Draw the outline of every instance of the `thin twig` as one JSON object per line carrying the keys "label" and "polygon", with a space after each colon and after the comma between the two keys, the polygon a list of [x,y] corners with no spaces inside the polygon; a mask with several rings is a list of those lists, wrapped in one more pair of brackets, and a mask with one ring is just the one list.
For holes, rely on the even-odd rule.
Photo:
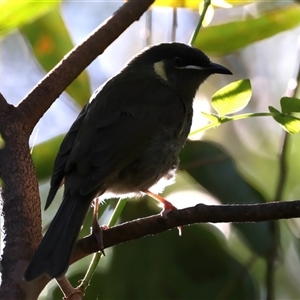
{"label": "thin twig", "polygon": [[[266,283],[267,296],[266,299],[269,300],[275,299],[275,262],[278,256],[278,248],[281,248],[280,241],[280,232],[279,225],[273,221],[271,224],[271,228],[273,236],[273,240],[267,262]],[[289,133],[285,132],[283,138],[279,160],[279,175],[277,180],[277,184],[274,201],[281,201],[282,199],[287,178],[288,170],[288,160],[289,146],[291,141],[291,137]],[[285,93],[286,97],[295,97],[296,94],[299,88],[300,72],[300,44],[298,41],[297,50],[298,61],[297,68],[297,73],[295,77],[290,79]]]}
{"label": "thin twig", "polygon": [[146,45],[147,47],[151,45],[152,43],[152,15],[152,11],[150,8],[146,13],[146,22],[145,26],[146,40]]}
{"label": "thin twig", "polygon": [[177,18],[177,9],[175,6],[172,10],[172,20],[171,37],[171,42],[176,41],[176,33],[178,25]]}
{"label": "thin twig", "polygon": [[199,21],[195,30],[190,41],[190,44],[193,46],[196,40],[203,23],[203,21],[204,19],[209,6],[210,6],[211,2],[211,0],[204,0],[204,4],[202,13],[201,13]]}

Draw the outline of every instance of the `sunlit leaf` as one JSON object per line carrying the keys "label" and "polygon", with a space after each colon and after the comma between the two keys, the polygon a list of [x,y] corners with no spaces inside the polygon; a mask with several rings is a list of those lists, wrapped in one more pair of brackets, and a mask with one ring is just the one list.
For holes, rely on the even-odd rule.
{"label": "sunlit leaf", "polygon": [[217,115],[209,113],[202,112],[200,113],[213,123],[218,122],[219,122],[219,117]]}
{"label": "sunlit leaf", "polygon": [[[54,10],[30,24],[28,24],[21,29],[21,32],[25,35],[32,47],[32,49],[36,58],[43,68],[48,72],[74,47],[70,35],[60,14],[59,10]],[[90,96],[90,89],[89,80],[86,72],[82,72],[72,83],[66,90],[69,94],[77,103],[81,107],[86,103]]]}
{"label": "sunlit leaf", "polygon": [[300,119],[294,117],[286,116],[284,118],[284,123],[283,125],[284,127],[289,133],[294,134],[299,132],[300,130]]}
{"label": "sunlit leaf", "polygon": [[300,112],[300,99],[296,98],[284,97],[282,97],[280,101],[281,109],[282,109],[282,113],[289,113],[296,112]]}
{"label": "sunlit leaf", "polygon": [[275,113],[276,115],[273,116],[274,120],[280,124],[286,131],[292,134],[298,133],[300,130],[300,119],[293,116],[284,114],[279,111],[278,110],[271,106],[269,106],[269,110],[271,113]]}
{"label": "sunlit leaf", "polygon": [[178,8],[187,8],[195,10],[198,10],[199,6],[199,0],[156,0],[154,4],[154,6],[164,6]]}
{"label": "sunlit leaf", "polygon": [[300,24],[300,5],[291,4],[282,8],[264,12],[263,14],[258,17],[254,17],[219,25],[206,27],[200,30],[193,44],[196,47],[209,54],[218,55],[223,55],[235,51],[255,42],[263,40],[281,32],[295,27]]}
{"label": "sunlit leaf", "polygon": [[[193,9],[194,10],[198,10],[199,6],[199,3],[201,6],[201,2],[205,2],[202,0],[156,0],[154,4],[154,6],[162,6],[177,7]],[[238,4],[233,2],[235,1],[216,0],[212,0],[211,3],[214,6],[224,8],[228,8],[232,7],[232,4]],[[243,4],[249,4],[249,2],[245,1],[244,0]]]}
{"label": "sunlit leaf", "polygon": [[231,8],[232,6],[232,4],[230,4],[230,1],[220,0],[212,0],[211,3],[214,6],[222,8]]}
{"label": "sunlit leaf", "polygon": [[239,111],[247,105],[250,100],[252,95],[251,85],[250,80],[246,79],[244,80],[240,80],[232,83],[226,86],[215,93],[212,98],[212,105],[214,109],[218,112],[219,116],[223,116],[229,114]]}
{"label": "sunlit leaf", "polygon": [[251,1],[247,0],[244,1],[240,0],[228,0],[225,2],[232,6],[236,6],[247,5],[251,4]]}
{"label": "sunlit leaf", "polygon": [[29,1],[31,0],[13,1],[9,0],[3,1],[4,0],[0,1],[0,36],[6,35],[11,31],[16,29],[25,24],[33,22],[36,19],[40,17],[48,12],[53,9],[57,8],[60,1]]}

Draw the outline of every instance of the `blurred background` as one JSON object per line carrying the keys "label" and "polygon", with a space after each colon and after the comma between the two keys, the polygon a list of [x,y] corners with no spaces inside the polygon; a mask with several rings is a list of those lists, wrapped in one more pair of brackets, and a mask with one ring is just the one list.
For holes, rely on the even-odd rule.
{"label": "blurred background", "polygon": [[[184,227],[182,238],[175,229],[153,237],[147,237],[108,249],[86,293],[88,299],[300,299],[299,237],[300,233],[299,221],[294,219],[252,224],[206,224]],[[298,150],[300,145],[300,136],[296,134],[285,139],[286,132],[270,117],[261,117],[231,122],[192,137],[181,154],[181,164],[175,185],[167,187],[163,195],[180,209],[200,203],[211,204],[226,203],[257,203],[277,200],[282,201],[300,199]],[[295,1],[269,1],[212,1],[206,21],[207,25],[197,34],[193,44],[202,50],[214,61],[222,64],[233,72],[233,76],[214,76],[208,79],[198,92],[194,105],[194,121],[192,130],[197,130],[209,122],[200,112],[214,112],[209,100],[217,90],[233,81],[250,78],[253,95],[249,105],[240,113],[259,112],[268,112],[268,106],[280,107],[280,98],[286,94],[287,88],[297,84],[297,75],[299,68],[300,7]],[[108,18],[122,5],[122,1],[64,1],[60,2],[0,1],[0,91],[11,104],[17,105],[25,96],[71,49],[82,41],[98,26]],[[118,73],[127,61],[145,47],[153,44],[174,41],[189,43],[199,21],[199,7],[204,3],[191,1],[159,1],[137,22],[132,25],[98,58],[87,69],[56,101],[36,126],[31,136],[30,143],[39,181],[43,208],[49,184],[54,159],[63,136],[93,92],[108,79]],[[159,213],[160,209],[154,201],[145,197],[128,201],[119,222]],[[88,257],[73,265],[67,273],[70,279],[75,285],[82,277],[92,257]],[[62,193],[58,193],[55,203],[43,214],[43,225],[46,229],[60,204]],[[60,299],[61,295],[54,282],[50,282],[39,299]],[[103,204],[103,214],[99,223],[106,224],[117,200],[111,200]],[[287,172],[279,167],[284,144],[287,150],[283,157],[287,163]],[[82,236],[89,234],[90,215],[82,231]]]}

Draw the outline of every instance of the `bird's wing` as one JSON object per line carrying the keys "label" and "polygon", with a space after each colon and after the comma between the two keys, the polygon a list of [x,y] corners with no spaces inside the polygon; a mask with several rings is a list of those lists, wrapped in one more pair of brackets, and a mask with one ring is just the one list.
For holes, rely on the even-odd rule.
{"label": "bird's wing", "polygon": [[55,160],[50,185],[50,190],[46,202],[45,209],[47,209],[52,202],[58,190],[63,183],[64,178],[65,174],[65,166],[77,135],[79,129],[86,115],[88,108],[88,104],[86,104],[72,125],[61,144],[60,148]]}
{"label": "bird's wing", "polygon": [[[86,117],[88,112],[95,106],[95,99],[102,90],[105,84],[99,87],[92,96],[90,101],[85,105],[65,136],[62,142],[55,160],[50,184],[50,188],[48,196],[46,202],[45,206],[45,210],[49,207],[53,200],[58,190],[64,182],[64,180],[66,169],[66,165],[69,159],[69,157],[73,149],[73,156],[78,147],[74,146],[78,133]],[[106,126],[113,122],[117,117],[118,111],[110,108],[106,109],[106,105],[101,105],[100,103],[99,107],[103,106],[104,112],[105,117],[99,120],[95,120],[96,122],[90,122],[89,126],[96,128],[97,122],[102,126]],[[88,130],[88,133],[92,133],[92,130]],[[85,138],[88,139],[88,135],[92,134],[88,134]],[[108,82],[108,86],[111,84]],[[92,118],[88,118],[89,120]]]}
{"label": "bird's wing", "polygon": [[[184,107],[176,97],[174,92],[155,78],[153,80],[137,78],[132,82],[124,80],[124,78],[115,78],[112,84],[108,83],[96,96],[88,108],[85,116],[77,133],[65,167],[66,178],[65,189],[70,189],[70,193],[75,195],[78,191],[83,195],[91,193],[105,183],[106,179],[114,173],[132,162],[147,145],[148,141],[164,127],[174,127],[184,116]],[[161,99],[160,95],[165,95]]]}

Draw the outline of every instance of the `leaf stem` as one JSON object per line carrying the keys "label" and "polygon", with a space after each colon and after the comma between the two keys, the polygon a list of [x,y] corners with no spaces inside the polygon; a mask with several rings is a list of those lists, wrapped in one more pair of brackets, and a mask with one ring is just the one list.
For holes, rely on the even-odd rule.
{"label": "leaf stem", "polygon": [[[91,280],[94,273],[103,254],[99,251],[93,255],[93,257],[88,269],[78,288],[79,289],[84,292],[90,283]],[[115,225],[121,213],[122,212],[127,201],[127,199],[119,199],[119,200],[116,206],[108,223],[108,227],[111,227]]]}
{"label": "leaf stem", "polygon": [[227,117],[229,120],[228,121],[243,119],[247,118],[258,117],[271,116],[275,116],[278,114],[276,113],[266,112],[262,112],[260,113],[251,113],[236,115],[231,117]]}
{"label": "leaf stem", "polygon": [[194,45],[195,41],[200,30],[208,8],[211,3],[211,0],[204,0],[204,4],[202,13],[201,13],[199,21],[195,30],[191,38],[190,43],[192,45]]}
{"label": "leaf stem", "polygon": [[200,128],[190,133],[189,136],[190,137],[203,131],[217,127],[222,124],[227,122],[237,120],[256,117],[272,116],[276,116],[277,114],[278,113],[262,112],[260,113],[250,113],[237,115],[233,116],[229,116],[219,117],[218,120]]}

